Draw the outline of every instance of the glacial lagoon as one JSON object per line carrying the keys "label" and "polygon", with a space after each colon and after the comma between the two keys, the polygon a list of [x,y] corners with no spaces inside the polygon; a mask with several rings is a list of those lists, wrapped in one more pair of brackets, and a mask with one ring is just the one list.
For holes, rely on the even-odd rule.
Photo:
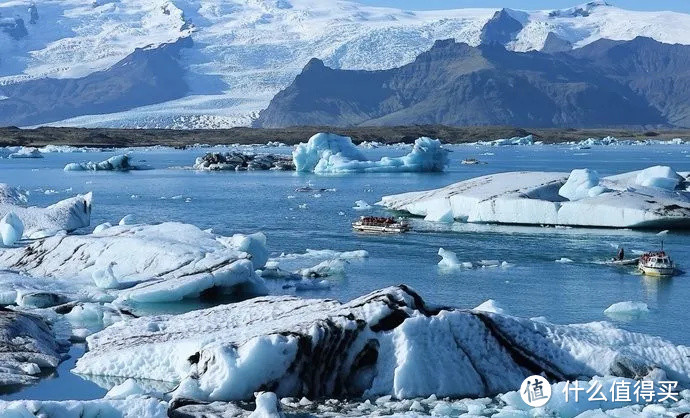
{"label": "glacial lagoon", "polygon": [[[182,150],[159,148],[129,150],[135,163],[147,166],[148,170],[124,172],[64,172],[67,163],[104,160],[123,151],[45,154],[43,159],[0,159],[0,181],[30,191],[29,204],[43,206],[80,193],[93,192],[91,226],[75,232],[87,233],[103,222],[115,223],[130,213],[141,223],[184,222],[227,236],[237,233],[264,232],[271,256],[280,260],[280,254],[304,254],[307,250],[366,251],[369,257],[347,259],[343,274],[329,278],[332,284],[328,289],[295,291],[282,280],[266,279],[271,294],[296,294],[301,297],[334,299],[345,302],[379,288],[403,283],[412,287],[430,303],[472,308],[491,298],[507,313],[522,317],[543,317],[552,323],[566,324],[609,320],[620,328],[662,337],[676,344],[690,345],[690,312],[685,308],[690,296],[690,285],[685,274],[669,279],[646,278],[632,269],[598,264],[614,256],[620,245],[630,254],[664,246],[682,270],[690,270],[690,233],[676,230],[658,236],[659,230],[641,231],[609,229],[433,223],[414,217],[412,233],[388,236],[355,234],[349,224],[360,215],[385,215],[390,213],[379,207],[366,211],[352,209],[358,199],[373,205],[385,195],[438,188],[473,177],[507,171],[568,171],[579,168],[591,168],[603,176],[641,169],[654,165],[667,165],[678,171],[690,171],[690,145],[665,145],[594,146],[586,150],[564,145],[501,146],[451,145],[450,164],[444,173],[387,173],[320,175],[278,171],[200,172],[182,168],[191,166],[195,158],[213,149],[201,148]],[[139,314],[181,313],[226,301],[206,300],[199,302],[133,305],[133,311]],[[480,268],[445,270],[438,267],[440,247],[455,252],[461,261],[497,260],[506,264]],[[67,382],[86,397],[99,398],[104,394],[96,384],[72,375],[64,366],[74,362],[64,362],[52,382]],[[60,399],[60,386],[43,382],[0,399]],[[624,301],[646,302],[650,310],[646,314],[629,317],[608,317],[603,312],[612,304]],[[409,152],[409,147],[381,147],[361,150],[369,159],[400,156]],[[315,255],[312,260],[282,257],[281,268],[304,268],[324,260]],[[261,147],[253,151],[289,154],[292,147]],[[462,159],[475,158],[487,164],[462,165]],[[69,353],[74,357],[82,354],[77,348]]]}

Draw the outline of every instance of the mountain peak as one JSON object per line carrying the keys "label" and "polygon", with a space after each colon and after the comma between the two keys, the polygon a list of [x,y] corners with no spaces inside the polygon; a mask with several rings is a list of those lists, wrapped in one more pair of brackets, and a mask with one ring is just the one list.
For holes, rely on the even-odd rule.
{"label": "mountain peak", "polygon": [[326,67],[325,63],[320,59],[316,58],[311,58],[308,62],[303,68],[303,72],[309,71],[320,70],[325,69]]}

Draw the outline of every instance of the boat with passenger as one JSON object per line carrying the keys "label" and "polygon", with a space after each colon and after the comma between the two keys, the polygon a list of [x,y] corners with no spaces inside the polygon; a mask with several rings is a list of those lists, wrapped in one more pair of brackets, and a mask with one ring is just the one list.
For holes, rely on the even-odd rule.
{"label": "boat with passenger", "polygon": [[639,257],[638,268],[643,274],[651,276],[662,277],[669,277],[675,275],[677,271],[675,264],[663,249],[662,251],[648,252]]}
{"label": "boat with passenger", "polygon": [[407,222],[402,219],[397,219],[389,217],[362,216],[360,219],[352,223],[353,230],[360,232],[381,233],[404,233],[410,231],[411,228]]}

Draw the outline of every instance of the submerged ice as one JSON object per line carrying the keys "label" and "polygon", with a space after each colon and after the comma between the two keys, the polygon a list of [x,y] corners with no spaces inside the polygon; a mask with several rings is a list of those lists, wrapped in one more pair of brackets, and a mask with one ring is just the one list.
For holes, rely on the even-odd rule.
{"label": "submerged ice", "polygon": [[321,174],[353,173],[362,172],[438,172],[443,171],[448,163],[448,151],[443,148],[440,141],[425,137],[417,139],[410,153],[401,157],[384,157],[378,161],[371,161],[367,159],[357,146],[353,144],[351,138],[332,134],[320,133],[311,137],[308,142],[297,145],[293,153],[293,160],[297,171]]}
{"label": "submerged ice", "polygon": [[515,172],[494,174],[459,182],[440,189],[420,192],[413,192],[383,197],[379,204],[391,209],[406,211],[414,215],[436,218],[436,214],[452,213],[454,219],[462,222],[607,227],[634,228],[669,228],[690,226],[690,193],[686,190],[688,180],[668,167],[652,167],[644,170],[600,178],[596,172],[589,170],[575,170],[571,173],[549,172]]}

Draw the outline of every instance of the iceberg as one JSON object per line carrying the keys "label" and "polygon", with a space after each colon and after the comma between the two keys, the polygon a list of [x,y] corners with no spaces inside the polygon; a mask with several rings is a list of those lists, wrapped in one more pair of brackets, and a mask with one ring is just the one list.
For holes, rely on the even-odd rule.
{"label": "iceberg", "polygon": [[237,238],[219,237],[188,224],[169,222],[156,225],[134,225],[114,226],[101,231],[96,235],[74,235],[50,237],[33,242],[25,248],[8,249],[0,253],[0,266],[27,274],[37,278],[53,278],[55,282],[79,283],[91,293],[100,294],[106,289],[120,301],[145,302],[171,302],[189,298],[196,298],[208,291],[254,295],[267,293],[263,280],[254,273],[265,261],[267,250],[257,243],[257,238],[249,238],[249,245],[238,233]]}
{"label": "iceberg", "polygon": [[632,318],[641,316],[650,312],[647,303],[641,302],[626,301],[624,302],[620,302],[613,304],[607,308],[604,312],[608,316],[614,318],[627,317]]}
{"label": "iceberg", "polygon": [[362,211],[371,210],[372,206],[367,203],[366,201],[362,200],[358,200],[355,202],[355,206],[353,206],[353,209],[358,211]]}
{"label": "iceberg", "polygon": [[90,192],[85,195],[77,195],[76,197],[65,199],[45,208],[33,207],[26,207],[12,203],[5,203],[0,200],[0,217],[6,217],[9,213],[13,213],[20,219],[24,226],[24,237],[31,238],[35,238],[53,235],[61,231],[65,231],[70,232],[89,225],[90,221],[92,197]]}
{"label": "iceberg", "polygon": [[67,341],[58,338],[49,324],[39,317],[35,315],[13,311],[0,308],[0,386],[23,384],[29,384],[37,380],[42,370],[55,368],[61,360],[63,353],[67,351]]}
{"label": "iceberg", "polygon": [[[457,257],[456,253],[450,251],[443,248],[439,248],[438,255],[442,257],[442,259],[438,264],[439,267],[447,269],[455,269],[460,268],[465,266],[465,264],[460,262]],[[470,262],[470,269],[472,266]]]}
{"label": "iceberg", "polygon": [[526,145],[534,145],[535,142],[532,134],[522,137],[517,137],[499,139],[491,141],[479,141],[478,143],[479,145],[500,146]]}
{"label": "iceberg", "polygon": [[212,171],[226,171],[230,170],[235,171],[270,170],[290,171],[294,171],[295,167],[293,160],[290,156],[277,154],[258,154],[233,151],[225,153],[208,153],[203,156],[196,159],[193,169],[197,170]]}
{"label": "iceberg", "polygon": [[74,371],[86,375],[159,380],[178,384],[172,398],[205,402],[253,399],[254,393],[270,387],[277,396],[316,399],[327,397],[345,398],[362,397],[369,399],[386,395],[400,399],[419,397],[485,397],[514,390],[531,374],[542,374],[554,382],[601,375],[637,378],[660,372],[683,385],[690,383],[690,348],[677,345],[659,338],[623,330],[605,322],[571,325],[559,325],[487,312],[431,306],[411,288],[401,285],[379,290],[345,303],[329,299],[303,299],[290,296],[268,296],[177,315],[161,315],[121,321],[87,338],[88,350],[78,361]]}
{"label": "iceberg", "polygon": [[43,154],[41,153],[39,149],[32,147],[21,147],[14,152],[9,154],[7,158],[43,158]]}
{"label": "iceberg", "polygon": [[22,238],[24,230],[24,225],[20,218],[12,212],[8,212],[0,221],[0,242],[7,247],[13,245]]}
{"label": "iceberg", "polygon": [[666,229],[690,227],[690,194],[686,189],[687,179],[669,168],[655,168],[599,178],[594,171],[576,170],[572,173],[550,172],[513,172],[493,174],[459,182],[440,189],[385,196],[377,204],[392,210],[405,211],[413,215],[425,217],[430,214],[451,212],[454,219],[461,222],[511,224],[633,228],[653,228]]}
{"label": "iceberg", "polygon": [[372,172],[438,172],[443,171],[448,163],[448,150],[444,149],[440,141],[426,137],[418,138],[415,142],[412,150],[405,156],[392,158],[384,157],[377,161],[370,161],[362,153],[358,147],[354,145],[350,137],[339,136],[332,134],[320,133],[311,137],[308,142],[297,145],[293,153],[293,159],[297,172],[313,172],[319,174],[355,173]]}
{"label": "iceberg", "polygon": [[121,155],[117,155],[100,162],[95,162],[91,161],[80,163],[69,163],[64,167],[64,171],[125,171],[141,169],[141,168],[131,164],[131,157],[126,154]]}

